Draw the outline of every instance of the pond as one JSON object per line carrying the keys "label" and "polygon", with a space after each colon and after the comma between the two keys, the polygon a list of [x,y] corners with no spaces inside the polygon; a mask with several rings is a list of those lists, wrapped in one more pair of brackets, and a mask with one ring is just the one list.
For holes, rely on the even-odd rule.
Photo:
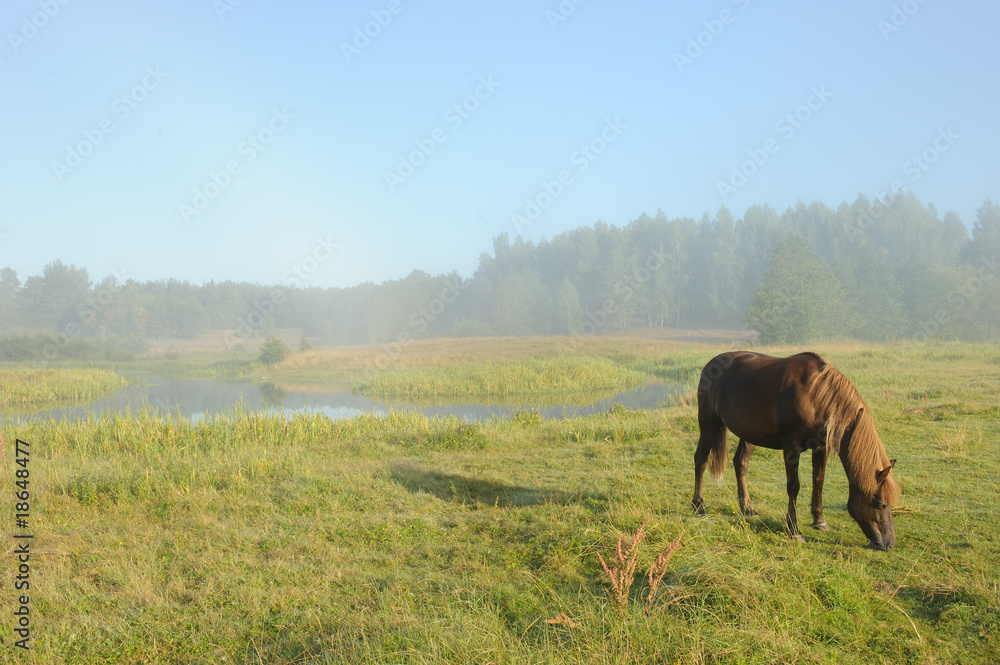
{"label": "pond", "polygon": [[467,421],[478,422],[495,418],[509,419],[519,410],[537,410],[543,418],[567,418],[608,411],[615,403],[631,409],[650,409],[661,405],[682,387],[652,381],[639,388],[617,394],[546,396],[542,399],[527,397],[520,403],[491,404],[469,403],[462,401],[416,404],[399,401],[379,401],[352,394],[349,389],[319,386],[281,386],[267,383],[231,382],[207,379],[148,377],[142,381],[108,398],[77,407],[49,409],[0,417],[0,420],[31,419],[81,420],[91,415],[124,414],[148,408],[180,415],[195,422],[214,415],[230,413],[238,409],[248,412],[292,415],[300,413],[324,414],[333,419],[348,418],[363,414],[385,415],[391,411],[417,412],[429,416],[454,416]]}

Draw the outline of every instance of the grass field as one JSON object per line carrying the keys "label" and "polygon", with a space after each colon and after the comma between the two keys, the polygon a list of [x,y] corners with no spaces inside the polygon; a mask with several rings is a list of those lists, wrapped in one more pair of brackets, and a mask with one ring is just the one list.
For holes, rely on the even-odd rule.
{"label": "grass field", "polygon": [[405,345],[383,345],[313,350],[295,354],[276,366],[267,370],[268,379],[282,381],[322,381],[330,383],[362,383],[387,372],[449,370],[457,367],[490,362],[513,362],[560,358],[570,355],[580,358],[603,358],[625,367],[640,361],[661,358],[667,348],[711,348],[705,345],[666,343],[657,340],[630,338],[507,337],[500,338],[431,339],[412,342]]}
{"label": "grass field", "polygon": [[[476,424],[404,414],[333,421],[323,417],[265,417],[238,413],[195,425],[143,416],[74,423],[29,423],[6,427],[5,489],[13,486],[13,436],[31,442],[33,650],[29,656],[12,650],[12,613],[2,613],[0,657],[4,662],[351,663],[994,663],[1000,650],[1000,529],[995,514],[1000,492],[1000,348],[952,344],[918,348],[835,345],[816,347],[852,379],[868,402],[904,493],[894,515],[898,540],[893,552],[874,552],[844,508],[848,488],[838,460],[830,460],[825,493],[828,533],[806,529],[807,544],[792,544],[784,533],[785,483],[780,454],[760,449],[750,465],[751,490],[761,518],[739,517],[731,463],[722,486],[706,486],[707,518],[694,518],[690,506],[697,423],[692,397],[698,370],[721,347],[629,340],[583,340],[575,352],[693,388],[669,406],[643,413],[617,408],[608,413],[559,422],[524,412],[510,420]],[[561,342],[538,339],[415,344],[393,360],[402,369],[557,356]],[[631,533],[648,520],[628,603],[620,610],[597,555],[612,562],[619,533]],[[278,372],[350,377],[380,350],[327,351],[329,365],[295,356]],[[653,604],[647,608],[649,562],[683,532]],[[13,568],[7,565],[0,580],[4,607],[13,604]],[[809,483],[804,472],[799,520],[807,516]]]}
{"label": "grass field", "polygon": [[449,367],[422,368],[381,372],[369,380],[358,384],[355,389],[359,394],[377,398],[425,399],[439,397],[507,397],[571,392],[624,391],[638,387],[646,381],[646,374],[625,367],[608,359],[570,356],[560,357],[468,363]]}

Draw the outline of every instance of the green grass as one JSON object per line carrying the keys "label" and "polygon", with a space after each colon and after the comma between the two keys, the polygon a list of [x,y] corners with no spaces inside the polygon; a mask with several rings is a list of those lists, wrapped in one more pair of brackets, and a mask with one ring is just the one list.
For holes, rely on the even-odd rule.
{"label": "green grass", "polygon": [[[479,424],[400,413],[335,422],[320,416],[285,418],[238,413],[196,424],[144,415],[73,422],[22,423],[4,427],[4,440],[30,440],[33,548],[31,598],[36,662],[307,663],[992,663],[1000,651],[1000,530],[995,515],[1000,493],[1000,350],[990,346],[939,345],[925,348],[846,346],[817,347],[854,381],[868,402],[904,492],[895,518],[898,541],[893,552],[873,552],[845,509],[846,479],[837,459],[829,464],[825,496],[829,533],[806,529],[807,544],[790,543],[783,530],[785,479],[780,454],[759,448],[750,465],[750,490],[761,517],[747,520],[738,515],[731,463],[722,486],[706,486],[707,518],[694,518],[689,507],[697,426],[694,407],[683,402],[643,413],[614,407],[609,413],[565,421],[545,420],[532,413]],[[619,532],[631,532],[650,517],[629,605],[619,612],[596,554],[610,560]],[[645,566],[683,530],[684,535],[650,616],[644,612]],[[0,616],[0,662],[25,662],[10,646],[11,613]],[[705,347],[663,373],[706,361],[717,350]],[[620,356],[619,364],[658,363],[652,352]],[[809,483],[804,469],[799,520],[807,518]],[[14,572],[5,566],[1,585],[9,605]],[[12,449],[3,476],[13,479]],[[564,613],[573,624],[545,622]]]}
{"label": "green grass", "polygon": [[72,369],[66,368],[46,369],[10,368],[0,370],[0,410],[10,410],[28,408],[41,408],[64,404],[85,402],[109,396],[126,387],[130,381],[113,372],[96,369]]}
{"label": "green grass", "polygon": [[150,374],[160,376],[177,376],[226,379],[253,378],[259,375],[262,367],[258,361],[258,354],[250,351],[234,351],[230,352],[209,352],[176,357],[172,359],[165,358],[144,359],[108,364],[117,371],[131,375],[142,374]]}
{"label": "green grass", "polygon": [[420,368],[380,372],[371,379],[355,386],[354,391],[369,397],[415,399],[468,396],[496,397],[621,390],[633,389],[644,383],[646,378],[643,373],[624,367],[606,358],[562,356],[547,358],[469,363],[445,367]]}

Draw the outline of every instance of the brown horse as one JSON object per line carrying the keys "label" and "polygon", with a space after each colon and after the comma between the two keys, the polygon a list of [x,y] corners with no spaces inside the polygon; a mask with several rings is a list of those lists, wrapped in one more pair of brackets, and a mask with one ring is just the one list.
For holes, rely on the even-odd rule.
{"label": "brown horse", "polygon": [[700,438],[695,454],[695,487],[693,504],[700,516],[706,514],[701,490],[704,470],[711,457],[711,470],[716,479],[722,478],[727,450],[727,428],[740,439],[734,458],[739,504],[744,515],[756,514],[749,501],[746,476],[749,459],[756,445],[783,451],[787,482],[788,504],[786,523],[791,539],[805,542],[798,528],[795,505],[800,486],[798,472],[799,455],[805,450],[812,449],[813,484],[812,499],[813,528],[829,530],[822,514],[822,489],[828,453],[839,452],[849,483],[848,510],[870,541],[869,547],[886,551],[894,547],[895,537],[891,508],[901,493],[891,471],[896,460],[888,460],[866,404],[849,380],[820,355],[806,352],[783,359],[746,351],[718,354],[703,368],[697,392]]}

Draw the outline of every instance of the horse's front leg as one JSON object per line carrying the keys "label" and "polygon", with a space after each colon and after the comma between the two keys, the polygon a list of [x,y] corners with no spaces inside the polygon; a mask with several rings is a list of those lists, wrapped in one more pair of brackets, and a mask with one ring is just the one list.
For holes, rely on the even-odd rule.
{"label": "horse's front leg", "polygon": [[822,514],[822,494],[828,451],[826,445],[821,445],[813,449],[812,454],[812,466],[813,476],[811,508],[813,519],[812,526],[817,529],[826,531],[830,529]]}
{"label": "horse's front leg", "polygon": [[786,484],[788,496],[788,508],[786,518],[786,524],[791,539],[798,542],[805,542],[805,538],[800,532],[797,524],[796,509],[796,502],[800,486],[798,471],[799,457],[801,452],[797,442],[793,443],[789,442],[784,449],[784,457],[786,472]]}

